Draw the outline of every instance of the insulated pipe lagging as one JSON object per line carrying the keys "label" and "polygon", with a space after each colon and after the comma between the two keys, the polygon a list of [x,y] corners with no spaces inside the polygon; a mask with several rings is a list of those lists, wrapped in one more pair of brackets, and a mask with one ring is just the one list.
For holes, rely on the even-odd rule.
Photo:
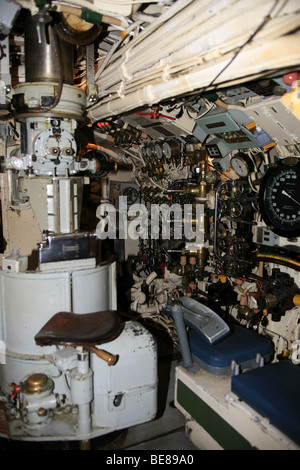
{"label": "insulated pipe lagging", "polygon": [[[127,48],[119,50],[119,54],[114,56],[114,62],[102,73],[100,89],[109,89],[120,81],[140,74],[142,70],[151,70],[154,66],[155,70],[158,64],[165,61],[170,67],[179,60],[186,60],[189,56],[193,64],[201,54],[213,53],[217,57],[231,51],[234,52],[247,41],[250,33],[258,27],[260,21],[267,13],[272,2],[263,2],[257,16],[252,13],[245,5],[244,1],[237,2],[233,0],[234,6],[229,4],[231,2],[215,1],[213,6],[200,0],[193,0],[189,6],[187,1],[178,15],[172,7],[169,10],[170,18],[162,23],[155,22],[156,28],[152,30],[147,28],[129,43]],[[271,39],[274,38],[273,23],[265,25],[265,31],[271,30]],[[288,26],[280,34],[285,34],[297,28],[297,22],[295,28]],[[247,21],[241,21],[247,14]],[[199,39],[199,27],[202,31]],[[290,18],[287,24],[291,23]]]}
{"label": "insulated pipe lagging", "polygon": [[182,303],[177,300],[173,300],[171,307],[172,315],[174,319],[178,336],[178,339],[181,352],[184,365],[185,368],[188,369],[192,367],[193,363],[187,334],[186,329],[184,322],[182,308]]}
{"label": "insulated pipe lagging", "polygon": [[[108,101],[100,102],[88,111],[88,117],[93,120],[97,120],[129,111],[145,105],[150,105],[164,100],[173,97],[205,87],[209,87],[210,77],[214,77],[221,76],[215,82],[216,84],[224,82],[228,83],[236,84],[238,80],[245,81],[247,77],[257,78],[265,72],[266,68],[271,69],[282,68],[291,63],[297,63],[299,60],[299,44],[300,40],[299,35],[295,34],[279,38],[265,45],[261,45],[253,49],[248,47],[240,54],[239,54],[227,70],[226,66],[232,57],[229,53],[223,60],[204,65],[198,66],[197,70],[178,76],[174,77],[167,82],[162,82],[145,84],[139,89],[133,92],[126,93],[121,97],[112,98]],[[276,49],[276,55],[273,54]]]}

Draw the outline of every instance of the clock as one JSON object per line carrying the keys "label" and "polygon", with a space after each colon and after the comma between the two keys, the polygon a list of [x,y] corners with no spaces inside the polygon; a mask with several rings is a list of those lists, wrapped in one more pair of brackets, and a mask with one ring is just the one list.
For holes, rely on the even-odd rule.
{"label": "clock", "polygon": [[269,169],[262,180],[259,193],[259,206],[263,220],[271,231],[280,236],[288,238],[292,238],[300,236],[300,166],[297,164],[288,164],[281,163]]}

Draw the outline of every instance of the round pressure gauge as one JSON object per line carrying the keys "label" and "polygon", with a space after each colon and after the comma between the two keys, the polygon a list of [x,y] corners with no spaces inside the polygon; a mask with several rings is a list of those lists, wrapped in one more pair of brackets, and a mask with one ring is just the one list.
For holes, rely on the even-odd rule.
{"label": "round pressure gauge", "polygon": [[154,146],[153,142],[151,142],[147,144],[146,149],[146,156],[148,157],[152,157],[154,154]]}
{"label": "round pressure gauge", "polygon": [[158,143],[156,143],[154,147],[155,156],[159,159],[161,159],[163,155],[163,152],[162,145]]}
{"label": "round pressure gauge", "polygon": [[231,168],[236,172],[238,176],[243,177],[245,177],[249,175],[254,169],[254,165],[251,159],[247,154],[240,152],[232,156],[231,161]]}
{"label": "round pressure gauge", "polygon": [[164,156],[168,159],[170,159],[172,156],[172,150],[171,146],[169,142],[164,142],[163,145],[163,150]]}
{"label": "round pressure gauge", "polygon": [[168,140],[170,141],[165,141],[163,144],[163,153],[166,158],[169,159],[172,157],[176,157],[180,156],[180,144],[178,141],[174,140]]}
{"label": "round pressure gauge", "polygon": [[268,170],[262,181],[259,194],[259,204],[262,217],[269,229],[278,235],[288,238],[300,236],[300,166],[291,164],[280,164],[275,167]]}
{"label": "round pressure gauge", "polygon": [[217,180],[217,173],[216,171],[208,170],[206,174],[206,178],[205,178],[207,182],[207,183],[212,184],[216,182]]}

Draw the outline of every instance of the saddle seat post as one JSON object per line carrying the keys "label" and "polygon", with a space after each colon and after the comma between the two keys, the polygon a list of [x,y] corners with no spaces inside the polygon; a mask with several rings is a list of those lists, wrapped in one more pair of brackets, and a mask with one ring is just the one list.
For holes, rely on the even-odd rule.
{"label": "saddle seat post", "polygon": [[70,372],[70,385],[72,402],[77,405],[78,411],[78,420],[77,424],[78,428],[78,434],[82,436],[90,434],[92,426],[91,423],[91,403],[93,399],[93,386],[92,379],[93,373],[89,365],[90,353],[88,349],[81,346],[76,346],[77,358],[77,367]]}
{"label": "saddle seat post", "polygon": [[91,404],[93,400],[93,372],[90,366],[90,354],[93,353],[106,362],[110,366],[114,366],[120,357],[99,348],[96,346],[111,342],[120,335],[123,329],[123,325],[117,312],[113,311],[106,311],[83,314],[77,314],[69,312],[59,312],[52,317],[41,329],[35,336],[35,343],[41,346],[49,346],[53,345],[67,347],[76,350],[77,361],[74,361],[74,367],[70,369],[63,361],[56,361],[57,367],[66,372],[70,380],[70,391],[72,403],[77,406],[78,412],[77,429],[77,433],[81,440],[81,449],[89,449],[89,441],[92,431]]}

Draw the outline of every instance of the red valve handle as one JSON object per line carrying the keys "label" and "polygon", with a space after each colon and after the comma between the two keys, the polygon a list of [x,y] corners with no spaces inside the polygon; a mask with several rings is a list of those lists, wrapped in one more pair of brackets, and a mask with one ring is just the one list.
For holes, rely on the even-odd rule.
{"label": "red valve handle", "polygon": [[13,383],[10,383],[9,385],[12,389],[12,391],[10,393],[10,399],[13,400],[14,400],[17,394],[20,393],[20,386]]}
{"label": "red valve handle", "polygon": [[158,112],[152,111],[154,112],[144,113],[135,113],[138,115],[151,115],[152,117],[152,119],[158,119],[159,117],[163,117],[171,120],[175,120],[175,118],[161,114]]}

